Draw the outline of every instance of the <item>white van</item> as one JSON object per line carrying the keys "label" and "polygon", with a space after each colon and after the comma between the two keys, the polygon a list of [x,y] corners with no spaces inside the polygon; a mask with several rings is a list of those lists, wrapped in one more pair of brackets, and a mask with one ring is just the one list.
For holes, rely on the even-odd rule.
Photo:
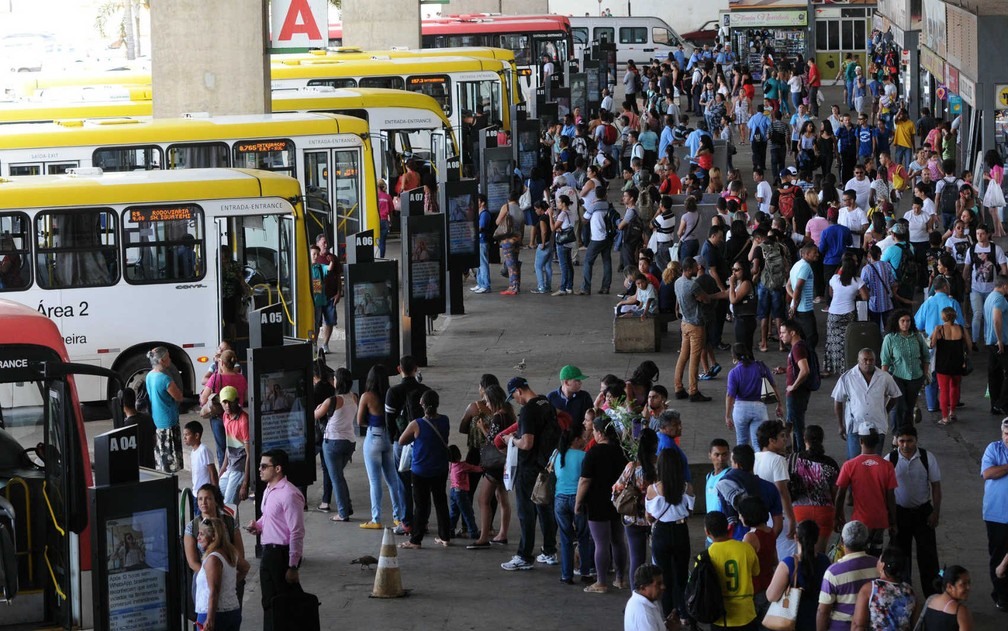
{"label": "white van", "polygon": [[626,17],[613,16],[609,17],[569,17],[574,41],[574,52],[578,59],[583,59],[583,51],[594,42],[603,41],[615,42],[617,47],[617,64],[624,67],[628,61],[633,60],[638,66],[649,64],[653,58],[665,59],[682,44],[687,58],[692,54],[693,46],[683,40],[678,33],[663,20],[656,17]]}

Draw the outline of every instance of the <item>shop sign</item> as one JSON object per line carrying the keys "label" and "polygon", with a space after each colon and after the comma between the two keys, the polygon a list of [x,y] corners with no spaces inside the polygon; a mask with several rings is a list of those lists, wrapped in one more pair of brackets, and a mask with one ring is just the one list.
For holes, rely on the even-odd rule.
{"label": "shop sign", "polygon": [[935,53],[927,47],[920,46],[920,64],[925,69],[933,76],[940,81],[945,79],[945,65],[943,60]]}
{"label": "shop sign", "polygon": [[994,84],[995,100],[994,109],[999,111],[1008,110],[1008,84]]}
{"label": "shop sign", "polygon": [[958,69],[950,65],[946,65],[946,84],[950,92],[955,94],[959,94],[959,73]]}
{"label": "shop sign", "polygon": [[974,107],[976,106],[975,83],[964,75],[960,75],[959,79],[960,95],[965,102]]}
{"label": "shop sign", "polygon": [[901,50],[901,64],[905,65],[909,65],[910,61],[910,51],[906,49]]}
{"label": "shop sign", "polygon": [[731,28],[788,27],[803,27],[807,26],[808,11],[757,11],[735,12],[731,13]]}
{"label": "shop sign", "polygon": [[947,86],[943,83],[939,83],[936,89],[935,94],[936,98],[940,101],[944,101],[948,95],[948,90]]}
{"label": "shop sign", "polygon": [[958,95],[953,94],[949,96],[949,109],[950,113],[956,115],[961,114],[962,110],[962,98]]}

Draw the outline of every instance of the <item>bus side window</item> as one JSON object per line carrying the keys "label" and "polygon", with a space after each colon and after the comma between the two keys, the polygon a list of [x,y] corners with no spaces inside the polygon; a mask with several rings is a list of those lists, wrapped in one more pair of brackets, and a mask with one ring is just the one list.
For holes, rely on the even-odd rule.
{"label": "bus side window", "polygon": [[40,212],[35,218],[35,228],[37,248],[36,276],[40,286],[47,289],[106,286],[115,284],[119,277],[118,250],[118,218],[111,210],[100,208],[75,208],[56,211]]}
{"label": "bus side window", "polygon": [[12,213],[0,213],[0,291],[6,291],[26,289],[31,284],[30,244],[29,219],[25,213],[14,212]]}
{"label": "bus side window", "polygon": [[197,280],[205,275],[205,258],[204,213],[198,205],[190,204],[168,207],[139,206],[127,208],[123,213],[123,235],[125,258],[125,279],[131,284],[166,283]]}

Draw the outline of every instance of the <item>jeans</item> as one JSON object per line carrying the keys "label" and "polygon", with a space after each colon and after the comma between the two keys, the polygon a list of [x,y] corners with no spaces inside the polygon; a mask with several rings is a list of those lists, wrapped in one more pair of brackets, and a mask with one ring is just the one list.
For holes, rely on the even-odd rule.
{"label": "jeans", "polygon": [[384,258],[385,256],[387,238],[390,231],[390,220],[380,220],[379,225],[380,225],[379,236],[379,257]]}
{"label": "jeans", "polygon": [[[412,486],[412,473],[408,470],[405,472],[397,472],[402,491],[403,515],[401,521],[408,526],[412,525],[414,513],[414,506]],[[393,453],[393,459],[396,469],[401,461],[402,457],[403,446],[398,443],[398,441],[394,441],[392,445]]]}
{"label": "jeans", "polygon": [[421,544],[426,533],[430,515],[432,502],[437,516],[438,526],[438,537],[441,541],[448,542],[452,537],[446,489],[448,471],[432,476],[412,475],[413,499],[415,507],[414,520],[411,525],[410,542],[417,545]]}
{"label": "jeans", "polygon": [[575,514],[574,509],[576,495],[570,494],[559,494],[555,496],[554,505],[555,516],[559,538],[560,563],[562,580],[573,579],[574,544],[577,540],[580,559],[580,571],[582,576],[588,576],[594,573],[594,544],[589,531],[585,513]]}
{"label": "jeans", "polygon": [[229,465],[228,470],[219,477],[220,488],[224,497],[225,504],[236,504],[240,502],[239,496],[240,486],[245,478],[244,467],[233,467]]}
{"label": "jeans", "polygon": [[449,514],[450,530],[453,532],[460,516],[464,527],[472,539],[477,539],[479,536],[479,529],[476,523],[472,505],[472,499],[468,491],[463,491],[453,487],[450,492],[449,499]]}
{"label": "jeans", "polygon": [[652,552],[654,563],[662,569],[666,588],[662,598],[663,615],[667,617],[676,610],[680,619],[687,618],[684,595],[691,557],[690,552],[690,542],[688,525],[684,522],[680,524],[659,521],[654,524],[652,535]]}
{"label": "jeans", "polygon": [[853,109],[854,105],[854,80],[845,80],[846,96],[846,100],[848,109]]}
{"label": "jeans", "polygon": [[553,251],[552,247],[548,247],[536,246],[534,267],[537,281],[537,289],[540,291],[551,291],[553,271],[552,266]]}
{"label": "jeans", "polygon": [[636,589],[633,578],[637,568],[643,563],[647,561],[647,545],[650,528],[647,526],[624,524],[624,529],[628,547],[629,555],[629,563],[628,574],[630,581],[630,590]]}
{"label": "jeans", "polygon": [[564,245],[557,245],[557,251],[560,268],[560,290],[569,291],[573,291],[573,268],[571,254],[571,248]]}
{"label": "jeans", "polygon": [[904,168],[908,168],[911,161],[913,152],[911,148],[894,144],[893,146],[895,162],[904,166]]}
{"label": "jeans", "polygon": [[736,400],[733,407],[732,418],[735,428],[737,445],[751,445],[755,448],[758,444],[757,435],[757,430],[762,423],[768,420],[766,405],[761,401],[750,401]]}
{"label": "jeans", "polygon": [[890,434],[895,435],[899,427],[913,425],[913,411],[916,405],[919,394],[924,381],[924,376],[916,379],[908,380],[897,378],[893,378],[902,393],[889,415]]}
{"label": "jeans", "polygon": [[802,102],[801,92],[790,92],[791,103],[793,107],[793,111],[798,112],[798,107]]}
{"label": "jeans", "polygon": [[984,302],[991,292],[979,292],[971,289],[970,294],[970,302],[973,313],[971,325],[972,339],[974,346],[978,345],[983,335],[984,315]]}
{"label": "jeans", "polygon": [[690,238],[681,241],[680,245],[679,260],[681,262],[685,261],[687,258],[694,257],[699,253],[700,247],[700,243],[698,239],[694,238]]}
{"label": "jeans", "polygon": [[316,454],[319,458],[322,475],[323,489],[321,503],[325,504],[329,504],[332,498],[333,488],[332,480],[327,466],[322,443],[316,444]]}
{"label": "jeans", "polygon": [[792,444],[796,446],[804,444],[805,418],[811,392],[804,387],[800,387],[795,389],[790,393],[786,395],[786,424],[791,426],[792,430]]}
{"label": "jeans", "polygon": [[323,452],[328,472],[332,482],[338,514],[340,518],[348,518],[353,511],[351,498],[344,472],[345,467],[351,460],[356,445],[355,441],[324,439],[323,444]]}
{"label": "jeans", "polygon": [[769,317],[774,319],[781,320],[786,316],[785,304],[785,290],[782,288],[770,289],[760,282],[757,286],[757,319],[763,320]]}
{"label": "jeans", "polygon": [[490,277],[489,248],[492,246],[488,243],[479,243],[479,266],[476,275],[476,281],[477,287],[483,288],[488,290],[491,288]]}
{"label": "jeans", "polygon": [[381,523],[382,499],[382,477],[389,490],[393,511],[393,518],[400,521],[404,520],[403,507],[403,490],[397,472],[397,467],[393,457],[393,447],[384,428],[369,427],[364,442],[364,462],[369,482],[371,507],[371,520],[376,523]]}
{"label": "jeans", "polygon": [[519,464],[514,486],[515,497],[520,524],[521,535],[517,554],[530,563],[534,561],[533,551],[537,518],[539,521],[543,536],[542,552],[549,555],[556,554],[556,532],[557,528],[554,513],[549,507],[535,504],[531,499],[531,495],[538,473],[534,466]]}
{"label": "jeans", "polygon": [[688,394],[694,394],[698,392],[699,365],[705,344],[705,334],[704,327],[681,321],[681,349],[675,368],[674,383],[676,392],[684,390],[683,383],[683,376],[688,362],[690,372]]}
{"label": "jeans", "polygon": [[[221,417],[210,417],[209,422],[214,440],[217,458],[215,464],[218,468],[223,464],[226,447],[226,431]],[[194,488],[194,491],[199,490]]]}
{"label": "jeans", "polygon": [[595,565],[597,573],[597,583],[604,586],[608,585],[608,575],[611,566],[615,566],[615,579],[621,582],[625,580],[627,568],[627,549],[621,517],[617,516],[610,520],[602,521],[588,521],[589,529],[595,544]]}
{"label": "jeans", "polygon": [[588,245],[583,266],[583,276],[582,291],[590,293],[592,285],[592,269],[595,261],[600,255],[602,260],[602,274],[601,291],[608,291],[612,281],[612,259],[611,244],[609,240],[597,241],[591,240]]}

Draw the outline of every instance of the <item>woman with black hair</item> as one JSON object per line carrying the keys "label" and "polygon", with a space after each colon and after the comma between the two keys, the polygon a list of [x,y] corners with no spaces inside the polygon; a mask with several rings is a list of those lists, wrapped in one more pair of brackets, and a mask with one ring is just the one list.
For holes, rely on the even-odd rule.
{"label": "woman with black hair", "polygon": [[348,368],[340,367],[335,372],[335,395],[325,400],[315,408],[315,418],[328,418],[323,435],[323,453],[327,469],[335,494],[337,514],[330,519],[335,522],[348,522],[353,512],[353,508],[348,485],[343,471],[351,459],[357,443],[354,429],[355,421],[358,415],[358,405],[357,396],[350,391],[354,381]]}
{"label": "woman with black hair", "polygon": [[361,395],[357,410],[357,425],[366,431],[363,448],[364,462],[370,486],[371,519],[361,524],[360,528],[371,529],[380,529],[384,526],[381,519],[382,503],[382,491],[381,486],[383,477],[391,499],[394,522],[401,522],[404,517],[404,492],[393,457],[393,451],[386,424],[384,402],[389,386],[386,368],[380,364],[371,367],[366,379],[364,391]]}
{"label": "woman with black hair", "polygon": [[928,599],[923,608],[924,628],[931,630],[945,631],[970,630],[974,628],[972,615],[965,604],[971,589],[971,580],[969,572],[960,565],[952,565],[945,568],[942,572],[942,592]]}
{"label": "woman with black hair", "polygon": [[827,120],[822,123],[820,132],[816,142],[815,150],[816,156],[816,161],[824,178],[831,173],[836,154],[836,141],[831,123]]}
{"label": "woman with black hair", "polygon": [[584,427],[580,425],[573,425],[561,433],[556,453],[552,456],[551,461],[556,479],[554,499],[554,509],[559,539],[561,582],[569,585],[573,583],[574,557],[574,542],[577,541],[582,581],[593,581],[590,577],[594,576],[594,545],[588,527],[586,514],[575,512],[575,502],[578,484],[585,455]]}
{"label": "woman with black hair", "polygon": [[895,430],[904,425],[913,425],[917,400],[926,375],[930,374],[930,358],[928,342],[918,330],[910,311],[906,309],[897,309],[890,316],[879,359],[882,369],[890,374],[903,393],[890,413],[890,430],[895,437]]}
{"label": "woman with black hair", "polygon": [[657,434],[649,427],[644,427],[640,433],[636,457],[634,461],[627,464],[612,488],[612,495],[615,500],[628,486],[633,485],[640,491],[634,516],[623,515],[622,521],[628,544],[630,560],[629,575],[632,589],[636,589],[633,580],[636,569],[647,560],[647,542],[650,528],[645,515],[644,496],[649,485],[657,481],[657,473],[656,469],[658,442]]}
{"label": "woman with black hair", "polygon": [[737,342],[732,349],[735,365],[728,374],[728,382],[725,409],[725,421],[728,429],[736,431],[737,445],[757,445],[757,430],[762,423],[768,420],[766,405],[762,400],[762,386],[765,380],[769,383],[776,398],[776,414],[778,418],[783,417],[783,396],[773,378],[772,371],[761,361],[754,360],[752,348],[746,348],[744,344]]}
{"label": "woman with black hair", "polygon": [[905,553],[897,547],[889,546],[882,553],[876,565],[879,577],[864,584],[858,592],[851,627],[851,631],[865,631],[879,629],[890,631],[909,631],[913,629],[921,612],[921,604],[907,578],[907,561]]}
{"label": "woman with black hair", "polygon": [[809,425],[804,432],[803,441],[804,449],[799,450],[799,445],[795,445],[795,451],[788,458],[788,470],[793,508],[796,521],[813,521],[818,525],[820,536],[815,547],[817,552],[824,552],[834,524],[834,500],[840,467],[834,459],[824,453],[824,429],[818,425]]}
{"label": "woman with black hair", "polygon": [[728,297],[733,309],[733,323],[736,342],[743,345],[751,356],[753,352],[753,342],[757,324],[757,303],[756,286],[752,278],[751,268],[744,259],[734,261],[731,268],[731,272],[728,282]]}
{"label": "woman with black hair", "polygon": [[[515,414],[505,392],[498,384],[494,383],[483,386],[485,403],[490,415],[488,420],[482,417],[477,419],[488,443],[481,449],[481,463],[487,483],[482,485],[478,497],[480,512],[480,538],[467,546],[469,550],[487,549],[493,545],[506,545],[511,513],[509,495],[503,484],[504,454],[494,443],[494,439],[504,430],[516,422]],[[491,503],[496,496],[501,516],[501,526],[496,538],[490,539],[491,529],[494,512]]]}
{"label": "woman with black hair", "polygon": [[587,454],[582,465],[575,501],[575,513],[587,512],[589,530],[595,545],[595,565],[597,572],[597,581],[583,590],[588,593],[605,593],[609,591],[608,574],[611,566],[615,564],[615,578],[612,586],[617,589],[627,587],[627,547],[621,520],[612,501],[612,487],[627,464],[617,431],[606,415],[594,417],[593,426],[593,437],[596,443]]}
{"label": "woman with black hair", "polygon": [[692,487],[685,479],[684,464],[678,449],[664,449],[658,456],[656,469],[657,481],[648,487],[644,502],[648,521],[652,523],[652,553],[654,561],[663,571],[666,588],[661,600],[664,616],[669,617],[675,610],[684,626],[688,625],[684,595],[690,559],[690,539],[687,520],[694,506],[695,499]]}
{"label": "woman with black hair", "polygon": [[868,291],[858,273],[858,266],[853,257],[845,254],[842,259],[839,273],[827,279],[831,299],[827,319],[827,333],[822,378],[845,371],[845,361],[844,342],[848,325],[856,319],[856,311],[855,307],[857,299],[868,300]]}
{"label": "woman with black hair", "polygon": [[[766,591],[767,600],[771,602],[778,601],[792,585],[803,588],[798,607],[796,629],[815,629],[820,587],[825,573],[830,564],[830,560],[825,554],[816,551],[816,544],[822,534],[815,521],[805,520],[798,523],[796,529],[797,551],[794,555],[781,560]],[[828,537],[829,531],[824,534]]]}
{"label": "woman with black hair", "polygon": [[426,390],[421,397],[420,403],[424,416],[418,419],[411,420],[399,438],[399,445],[414,444],[411,467],[414,509],[414,518],[408,542],[401,543],[399,548],[420,549],[427,528],[432,502],[437,515],[438,535],[434,541],[441,546],[449,546],[452,536],[446,489],[450,463],[448,440],[450,425],[448,417],[438,413],[439,395],[433,390]]}

